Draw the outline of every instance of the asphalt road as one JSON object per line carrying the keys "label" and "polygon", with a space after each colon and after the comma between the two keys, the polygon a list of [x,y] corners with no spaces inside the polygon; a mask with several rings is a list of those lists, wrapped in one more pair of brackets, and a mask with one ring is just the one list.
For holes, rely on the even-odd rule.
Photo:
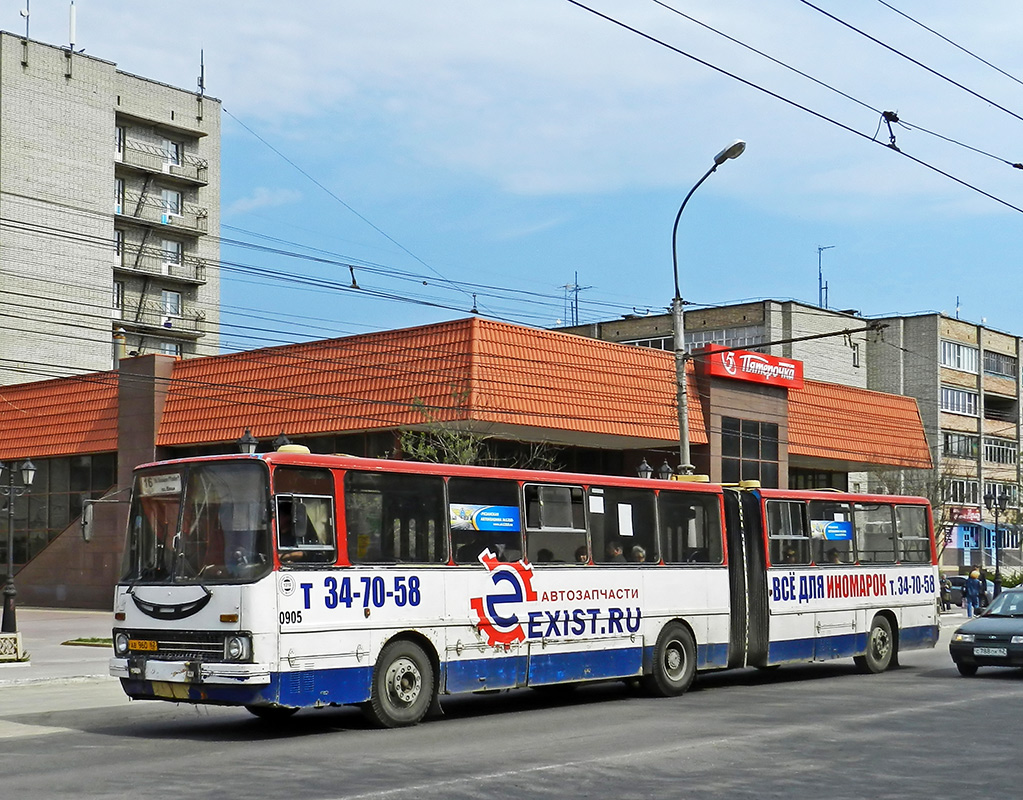
{"label": "asphalt road", "polygon": [[617,682],[564,692],[519,691],[445,699],[444,716],[408,730],[373,730],[356,709],[305,710],[284,724],[268,725],[239,710],[126,701],[114,679],[85,679],[0,686],[0,795],[4,798],[453,798],[856,798],[935,798],[970,792],[1005,798],[1020,796],[1019,750],[1023,681],[1019,670],[982,670],[976,678],[960,678],[947,655],[948,627],[937,650],[903,653],[902,668],[879,676],[857,674],[851,661],[761,671],[747,670],[701,676],[691,691],[678,699],[650,699]]}

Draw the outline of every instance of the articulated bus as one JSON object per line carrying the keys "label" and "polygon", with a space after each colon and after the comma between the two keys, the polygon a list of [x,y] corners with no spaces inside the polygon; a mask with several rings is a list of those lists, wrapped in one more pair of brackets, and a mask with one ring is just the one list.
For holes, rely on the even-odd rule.
{"label": "articulated bus", "polygon": [[641,683],[654,695],[684,694],[698,670],[759,667],[851,657],[864,672],[881,672],[896,664],[900,650],[933,647],[937,641],[936,566],[931,511],[924,498],[720,486],[707,483],[443,465],[312,454],[292,445],[287,452],[185,459],[144,465],[136,470],[122,576],[115,590],[112,671],[130,698],[242,706],[257,716],[276,719],[309,707],[357,704],[381,727],[416,725],[447,694],[618,679]]}

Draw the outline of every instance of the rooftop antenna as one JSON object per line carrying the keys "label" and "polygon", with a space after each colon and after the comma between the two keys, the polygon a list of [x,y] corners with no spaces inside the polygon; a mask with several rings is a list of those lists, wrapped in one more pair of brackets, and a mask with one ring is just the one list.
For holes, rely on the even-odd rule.
{"label": "rooftop antenna", "polygon": [[69,49],[72,53],[74,50],[76,35],[76,10],[74,0],[71,0],[69,12]]}
{"label": "rooftop antenna", "polygon": [[828,285],[823,282],[822,269],[822,254],[824,250],[832,249],[836,246],[818,246],[818,286],[819,290],[818,299],[818,305],[822,308],[827,308],[827,297]]}
{"label": "rooftop antenna", "polygon": [[[203,117],[203,101],[205,89],[204,72],[204,50],[200,49],[200,69],[197,81],[198,94],[197,95],[197,121],[202,121]],[[354,274],[353,276],[353,284],[354,282]]]}
{"label": "rooftop antenna", "polygon": [[960,298],[957,294],[956,302],[956,306],[955,317],[958,321],[959,318],[960,312]]}
{"label": "rooftop antenna", "polygon": [[[578,272],[574,272],[574,283],[565,285],[561,287],[565,290],[565,318],[571,318],[571,325],[579,325],[579,291],[594,287],[588,286],[578,286]],[[574,297],[570,309],[569,304],[569,292],[573,293]]]}
{"label": "rooftop antenna", "polygon": [[29,29],[30,7],[30,0],[25,0],[25,8],[20,11],[21,16],[25,19],[25,40],[29,39]]}

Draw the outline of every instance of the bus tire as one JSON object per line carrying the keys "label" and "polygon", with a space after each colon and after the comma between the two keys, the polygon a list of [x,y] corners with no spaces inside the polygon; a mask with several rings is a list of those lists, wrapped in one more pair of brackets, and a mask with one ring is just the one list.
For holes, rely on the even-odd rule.
{"label": "bus tire", "polygon": [[289,718],[298,712],[298,708],[279,706],[268,706],[246,705],[245,709],[254,716],[261,720],[269,722],[279,722]]}
{"label": "bus tire", "polygon": [[883,616],[879,615],[874,617],[868,634],[866,651],[864,655],[854,657],[854,662],[861,673],[882,673],[891,667],[895,661],[895,641],[890,622]]}
{"label": "bus tire", "polygon": [[371,720],[381,727],[388,728],[411,726],[420,722],[430,708],[433,700],[435,682],[433,665],[423,648],[410,640],[397,640],[391,642],[383,648],[373,674],[370,700],[364,708]]}
{"label": "bus tire", "polygon": [[655,647],[651,674],[644,677],[644,684],[647,691],[656,696],[669,697],[682,695],[692,684],[696,671],[696,646],[691,633],[686,627],[676,622],[667,624],[659,636]]}

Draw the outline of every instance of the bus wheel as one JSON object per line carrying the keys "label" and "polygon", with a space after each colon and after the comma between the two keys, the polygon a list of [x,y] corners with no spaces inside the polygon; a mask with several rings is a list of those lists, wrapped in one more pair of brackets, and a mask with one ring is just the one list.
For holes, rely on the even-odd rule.
{"label": "bus wheel", "polygon": [[265,721],[279,722],[289,718],[293,715],[298,712],[299,708],[295,708],[280,706],[266,706],[246,705],[246,710],[258,718]]}
{"label": "bus wheel", "polygon": [[889,621],[884,616],[875,616],[868,634],[866,654],[854,657],[854,661],[859,671],[866,673],[880,673],[885,671],[892,665],[895,655],[895,641]]}
{"label": "bus wheel", "polygon": [[369,718],[381,727],[391,728],[415,725],[423,718],[431,706],[434,690],[434,672],[432,664],[422,647],[408,640],[396,640],[384,647],[374,671],[370,700],[366,707]]}
{"label": "bus wheel", "polygon": [[680,623],[669,623],[662,631],[657,641],[654,654],[652,673],[644,677],[644,685],[649,692],[657,696],[668,697],[681,695],[689,688],[695,676],[696,668],[696,647],[691,633]]}

